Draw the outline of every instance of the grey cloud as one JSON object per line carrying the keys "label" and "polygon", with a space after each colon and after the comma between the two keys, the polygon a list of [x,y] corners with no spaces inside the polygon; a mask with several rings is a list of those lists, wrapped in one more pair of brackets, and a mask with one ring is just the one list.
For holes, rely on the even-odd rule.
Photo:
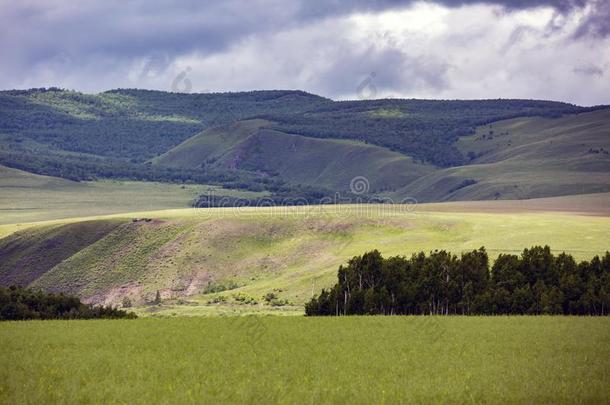
{"label": "grey cloud", "polygon": [[[299,14],[304,17],[317,18],[351,13],[356,12],[374,12],[383,10],[400,8],[408,6],[417,0],[378,0],[374,1],[360,0],[344,1],[310,0],[301,2],[299,9]],[[509,10],[519,10],[535,8],[545,6],[552,7],[561,12],[567,12],[577,8],[583,8],[590,0],[427,0],[427,2],[443,5],[449,7],[458,7],[476,4],[484,4],[497,5],[505,8]]]}
{"label": "grey cloud", "polygon": [[340,54],[333,66],[317,79],[317,86],[328,89],[333,94],[351,96],[356,95],[361,98],[387,97],[396,92],[403,94],[420,90],[433,93],[448,87],[447,73],[449,66],[444,60],[432,55],[411,55],[398,49],[381,49],[371,47],[359,52],[353,52],[346,50]]}
{"label": "grey cloud", "polygon": [[168,68],[172,61],[172,60],[168,53],[164,52],[154,52],[148,56],[140,74],[140,77],[146,77],[149,75],[161,74]]}
{"label": "grey cloud", "polygon": [[[120,57],[146,57],[162,51],[171,56],[184,54],[194,51],[209,53],[221,51],[249,35],[275,31],[307,23],[313,20],[358,12],[371,12],[406,7],[412,4],[413,0],[342,1],[332,0],[248,0],[202,1],[138,0],[127,2],[116,0],[73,2],[62,0],[49,0],[41,3],[26,1],[5,3],[0,14],[0,46],[4,59],[19,57],[23,65],[40,62],[62,52],[81,58],[101,54],[108,54]],[[540,6],[551,6],[563,13],[586,5],[588,0],[436,0],[431,2],[451,7],[473,4],[496,4],[508,10],[532,8]],[[596,11],[579,30],[578,36],[589,35],[608,36],[608,15],[602,12],[601,1],[597,1]],[[19,50],[9,51],[18,46]]]}
{"label": "grey cloud", "polygon": [[536,31],[530,27],[526,26],[519,26],[514,29],[509,38],[500,51],[503,54],[507,52],[515,45],[522,41],[523,37],[528,33]]}
{"label": "grey cloud", "polygon": [[595,0],[591,2],[591,10],[585,18],[584,22],[580,25],[574,34],[574,38],[578,39],[583,37],[602,38],[610,36],[610,3],[606,0]]}
{"label": "grey cloud", "polygon": [[593,65],[587,65],[583,66],[574,67],[573,72],[580,75],[591,76],[603,76],[604,72],[600,67]]}

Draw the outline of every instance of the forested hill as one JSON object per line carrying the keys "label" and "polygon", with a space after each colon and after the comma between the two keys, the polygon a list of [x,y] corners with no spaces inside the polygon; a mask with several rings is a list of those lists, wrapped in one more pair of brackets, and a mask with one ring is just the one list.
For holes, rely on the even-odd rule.
{"label": "forested hill", "polygon": [[[128,89],[121,89],[93,94],[51,88],[0,92],[0,164],[32,172],[78,180],[109,178],[207,183],[243,188],[276,190],[321,184],[330,189],[345,189],[354,173],[345,173],[338,167],[326,169],[332,160],[315,161],[326,151],[329,158],[339,153],[344,160],[355,162],[362,155],[361,165],[370,171],[356,174],[367,176],[381,173],[386,180],[373,186],[375,191],[396,190],[414,180],[414,176],[405,176],[404,169],[419,176],[438,168],[461,166],[473,160],[457,146],[461,138],[475,133],[478,126],[510,118],[535,116],[559,117],[595,109],[557,102],[529,100],[495,100],[451,101],[386,99],[337,102],[301,91],[283,90],[194,94]],[[229,128],[215,141],[215,157],[194,164],[182,165],[175,161],[168,167],[160,157],[200,133],[208,140],[205,129],[220,127]],[[233,124],[258,117],[263,125],[247,136],[237,135],[230,130],[244,128]],[[286,166],[286,153],[295,149],[297,144],[303,146],[291,160],[304,167]],[[305,177],[308,170],[325,175],[323,179]],[[399,176],[395,177],[396,164],[389,162],[400,162]],[[242,142],[223,143],[227,138]],[[216,159],[228,164],[214,164]]]}
{"label": "forested hill", "polygon": [[263,91],[236,93],[191,94],[129,89],[118,89],[94,95],[56,89],[34,89],[22,91],[0,91],[0,132],[3,136],[2,144],[11,148],[16,143],[34,142],[52,149],[103,156],[123,158],[136,162],[143,162],[170,149],[194,134],[208,127],[226,124],[258,114],[269,113],[296,113],[322,105],[330,100],[299,91]]}
{"label": "forested hill", "polygon": [[318,108],[304,113],[274,114],[265,117],[278,123],[273,126],[287,132],[313,137],[328,138],[357,139],[404,153],[421,161],[443,167],[456,166],[466,163],[466,159],[454,145],[460,136],[473,134],[476,127],[504,119],[527,116],[559,117],[565,114],[587,111],[587,109],[569,104],[547,101],[525,100],[399,100],[388,99],[384,100],[354,101],[327,103]]}

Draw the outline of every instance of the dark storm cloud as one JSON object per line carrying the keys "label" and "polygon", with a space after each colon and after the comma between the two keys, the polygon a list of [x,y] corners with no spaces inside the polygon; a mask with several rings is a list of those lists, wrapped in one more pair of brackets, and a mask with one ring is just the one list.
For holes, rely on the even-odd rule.
{"label": "dark storm cloud", "polygon": [[[373,12],[404,7],[414,3],[414,0],[385,0],[369,1],[363,0],[343,1],[311,0],[302,2],[299,8],[299,14],[304,17],[326,17],[336,15],[347,14],[355,12]],[[534,8],[545,6],[552,7],[561,12],[568,12],[575,8],[580,8],[587,4],[588,0],[427,0],[427,2],[438,4],[449,7],[457,7],[478,4],[488,4],[501,6],[509,10],[518,10]]]}
{"label": "dark storm cloud", "polygon": [[[18,1],[0,0],[0,88],[62,85],[90,91],[114,87],[150,85],[147,79],[168,75],[177,58],[194,56],[204,58],[227,53],[255,39],[271,37],[279,33],[299,29],[357,13],[375,13],[406,8],[414,4],[414,0],[343,1],[339,0],[232,0],[218,1],[184,0],[86,0],[80,1],[58,0],[22,0]],[[450,65],[442,57],[429,54],[417,54],[396,48],[383,49],[372,46],[364,49],[352,49],[326,56],[328,65],[321,74],[314,72],[315,89],[328,96],[342,95],[353,90],[355,77],[376,72],[375,85],[390,94],[392,89],[436,91],[450,87],[448,76]],[[576,11],[589,10],[571,37],[575,40],[610,37],[608,0],[429,0],[426,2],[454,8],[480,4],[496,5],[505,13],[545,6],[554,8],[557,15],[567,15]],[[529,28],[517,28],[506,44],[505,51],[517,46]],[[159,87],[165,89],[171,81],[164,77]],[[338,33],[330,32],[327,41],[334,41]],[[291,62],[306,65],[313,60],[304,60]],[[275,49],[279,60],[285,49]],[[238,73],[243,76],[250,74],[247,68]],[[452,27],[458,38],[460,27]],[[251,81],[243,81],[247,85],[258,80],[254,76]]]}
{"label": "dark storm cloud", "polygon": [[[610,7],[609,0],[424,0],[425,2],[437,4],[452,8],[464,6],[484,4],[500,6],[507,12],[545,7],[552,7],[560,14],[566,14],[590,6],[592,10],[575,33],[575,37],[591,36],[596,37],[606,37],[610,35]],[[360,0],[344,1],[312,0],[308,1],[304,0],[298,7],[297,19],[303,19],[322,18],[359,12],[375,12],[406,7],[412,4],[417,0],[380,0],[372,1]]]}
{"label": "dark storm cloud", "polygon": [[[249,35],[274,31],[324,18],[360,12],[372,12],[409,6],[413,1],[380,0],[376,1],[266,0],[187,1],[153,0],[118,1],[114,0],[76,2],[57,0],[42,2],[25,1],[4,3],[0,12],[0,44],[6,56],[19,57],[24,65],[39,63],[63,52],[78,58],[108,53],[118,57],[134,57],[164,54],[171,56],[195,51],[211,53],[223,50]],[[454,7],[472,4],[494,4],[512,10],[551,6],[564,13],[588,4],[585,0],[437,0],[433,3]],[[608,36],[608,10],[603,10],[602,1],[590,0],[599,12],[591,14],[577,34]]]}
{"label": "dark storm cloud", "polygon": [[272,19],[273,15],[282,16],[282,12],[258,7],[252,2],[248,3],[235,1],[213,2],[182,2],[179,7],[175,7],[175,2],[164,0],[147,1],[141,0],[127,2],[114,0],[100,1],[68,2],[52,0],[35,5],[27,2],[25,7],[16,2],[6,6],[2,13],[1,44],[3,49],[19,47],[13,51],[25,57],[24,63],[34,63],[61,52],[76,53],[81,57],[93,54],[111,54],[121,57],[133,57],[163,53],[173,55],[198,50],[202,52],[214,52],[224,49],[237,39],[252,33],[281,28],[280,24]]}
{"label": "dark storm cloud", "polygon": [[584,22],[578,28],[574,35],[575,38],[590,37],[604,38],[610,36],[610,2],[607,0],[599,0],[591,2],[592,12],[586,17]]}

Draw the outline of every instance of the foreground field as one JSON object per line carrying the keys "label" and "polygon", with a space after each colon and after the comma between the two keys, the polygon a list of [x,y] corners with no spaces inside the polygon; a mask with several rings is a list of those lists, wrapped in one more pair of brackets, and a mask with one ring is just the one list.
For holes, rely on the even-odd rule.
{"label": "foreground field", "polygon": [[0,403],[244,403],[429,403],[433,402],[516,403],[606,403],[610,394],[610,318],[536,317],[383,317],[320,318],[282,317],[232,317],[216,318],[147,319],[131,321],[44,321],[0,323],[0,382]]}

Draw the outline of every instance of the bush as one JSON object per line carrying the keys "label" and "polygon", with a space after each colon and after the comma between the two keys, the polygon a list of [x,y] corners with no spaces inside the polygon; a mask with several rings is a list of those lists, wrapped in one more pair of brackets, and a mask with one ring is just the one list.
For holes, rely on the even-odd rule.
{"label": "bush", "polygon": [[209,282],[208,284],[203,291],[203,294],[207,294],[216,293],[228,290],[231,290],[239,287],[239,285],[233,281],[227,281],[223,283],[221,283]]}
{"label": "bush", "polygon": [[269,305],[274,306],[281,306],[290,305],[289,301],[284,299],[280,299],[275,293],[272,292],[268,292],[263,298]]}
{"label": "bush", "polygon": [[209,304],[213,304],[226,302],[227,301],[227,297],[223,295],[217,295],[208,301]]}
{"label": "bush", "polygon": [[254,305],[258,303],[256,299],[253,297],[248,295],[241,292],[234,294],[233,295],[233,299],[239,303],[242,304],[247,304]]}

